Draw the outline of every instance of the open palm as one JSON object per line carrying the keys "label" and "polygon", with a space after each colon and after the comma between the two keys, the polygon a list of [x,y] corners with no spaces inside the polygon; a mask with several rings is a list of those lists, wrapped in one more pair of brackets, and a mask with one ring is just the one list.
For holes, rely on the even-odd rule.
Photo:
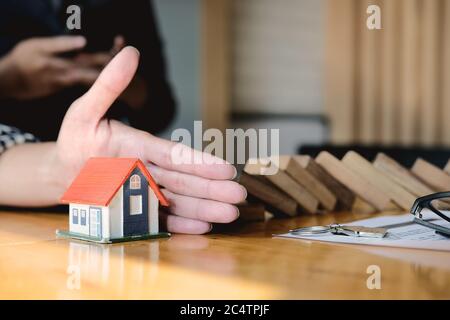
{"label": "open palm", "polygon": [[[162,217],[169,231],[183,233],[205,233],[211,229],[211,223],[226,223],[235,220],[239,213],[234,204],[243,201],[246,196],[245,188],[230,180],[236,175],[235,167],[210,155],[203,154],[186,147],[181,147],[174,142],[161,139],[150,134],[127,126],[117,121],[104,118],[105,114],[111,105],[127,87],[133,78],[139,62],[139,53],[135,48],[126,47],[107,65],[89,91],[73,103],[66,115],[61,128],[57,142],[58,157],[65,169],[66,179],[69,184],[88,158],[100,156],[107,157],[137,157],[148,164],[150,172],[158,183],[164,187],[163,192],[171,203],[170,212],[162,212]],[[190,160],[195,153],[207,161],[201,164],[184,161],[177,161],[174,156]],[[158,106],[154,106],[156,115]],[[178,151],[173,153],[175,145]]]}

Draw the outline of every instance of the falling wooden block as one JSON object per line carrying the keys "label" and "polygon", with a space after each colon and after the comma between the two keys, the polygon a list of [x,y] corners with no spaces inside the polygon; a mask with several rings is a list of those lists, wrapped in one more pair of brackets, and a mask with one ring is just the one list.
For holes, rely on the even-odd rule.
{"label": "falling wooden block", "polygon": [[391,179],[381,171],[375,168],[371,163],[354,151],[348,151],[341,161],[351,170],[363,177],[379,190],[384,193],[395,203],[405,210],[409,210],[412,206],[416,198],[416,197]]}
{"label": "falling wooden block", "polygon": [[297,204],[307,212],[312,214],[317,212],[318,207],[319,203],[317,199],[312,196],[303,186],[299,184],[290,176],[283,170],[278,170],[277,173],[271,175],[267,174],[271,163],[267,161],[267,166],[264,166],[259,163],[257,164],[247,163],[244,170],[247,173],[254,175],[260,173],[268,180],[276,186],[285,193],[287,194],[297,202]]}
{"label": "falling wooden block", "polygon": [[297,216],[297,205],[296,201],[278,189],[272,184],[263,177],[260,176],[247,174],[246,172],[242,172],[239,181],[243,186],[247,189],[248,193],[283,213],[289,216]]}
{"label": "falling wooden block", "polygon": [[355,199],[353,204],[351,210],[352,213],[365,214],[376,213],[377,211],[377,209],[364,200],[357,196]]}
{"label": "falling wooden block", "polygon": [[436,192],[412,174],[411,172],[396,161],[383,153],[379,153],[376,157],[373,163],[374,167],[384,173],[390,178],[400,185],[415,196],[419,197],[423,196]]}
{"label": "falling wooden block", "polygon": [[337,200],[337,209],[342,210],[352,210],[356,197],[354,193],[345,186],[338,181],[331,175],[314,161],[310,156],[304,155],[299,156],[294,156],[297,163],[309,173],[313,176],[319,181],[330,191],[334,194]]}
{"label": "falling wooden block", "polygon": [[279,156],[279,169],[287,174],[299,184],[312,194],[319,202],[323,208],[327,210],[332,211],[335,207],[337,200],[335,195],[318,179],[305,168],[302,164],[296,157],[290,156]]}
{"label": "falling wooden block", "polygon": [[450,175],[445,172],[438,167],[420,158],[418,158],[415,162],[411,170],[415,175],[432,188],[438,191],[450,191]]}
{"label": "falling wooden block", "polygon": [[239,210],[239,216],[238,221],[252,222],[261,221],[266,221],[272,218],[273,216],[270,212],[266,211],[265,206],[261,203],[250,203],[246,201],[246,202],[238,204],[237,206]]}
{"label": "falling wooden block", "polygon": [[[374,161],[373,165],[412,194],[416,197],[420,197],[434,193],[435,191],[419,179],[407,169],[401,165],[393,159],[382,153],[379,153]],[[439,209],[448,210],[450,209],[450,201],[441,200],[434,203]]]}
{"label": "falling wooden block", "polygon": [[361,198],[375,207],[376,209],[381,211],[393,209],[393,206],[390,198],[376,188],[365,179],[348,168],[340,161],[328,152],[323,151],[316,157],[316,162],[320,165],[337,180],[346,186]]}

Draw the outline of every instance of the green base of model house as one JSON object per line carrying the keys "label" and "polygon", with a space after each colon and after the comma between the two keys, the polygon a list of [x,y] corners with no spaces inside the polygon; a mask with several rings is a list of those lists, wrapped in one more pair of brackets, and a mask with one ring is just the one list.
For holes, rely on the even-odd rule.
{"label": "green base of model house", "polygon": [[101,238],[91,237],[86,235],[70,232],[68,231],[56,230],[56,237],[73,239],[86,241],[100,243],[115,243],[133,241],[162,238],[166,238],[171,236],[171,234],[166,232],[161,232],[157,234],[148,234],[132,236],[111,239],[107,238]]}

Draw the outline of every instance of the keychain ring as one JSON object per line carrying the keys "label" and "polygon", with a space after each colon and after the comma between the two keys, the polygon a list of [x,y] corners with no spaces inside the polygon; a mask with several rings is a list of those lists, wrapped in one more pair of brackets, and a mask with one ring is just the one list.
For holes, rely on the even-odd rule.
{"label": "keychain ring", "polygon": [[330,226],[313,226],[309,227],[304,227],[288,231],[291,233],[299,235],[308,236],[320,235],[326,233],[330,232],[331,230]]}

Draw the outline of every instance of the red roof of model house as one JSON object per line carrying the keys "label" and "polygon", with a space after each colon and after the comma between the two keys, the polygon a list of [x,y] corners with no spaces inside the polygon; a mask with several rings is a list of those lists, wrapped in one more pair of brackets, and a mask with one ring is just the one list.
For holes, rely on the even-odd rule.
{"label": "red roof of model house", "polygon": [[146,178],[149,185],[155,193],[162,206],[168,206],[169,203],[148,171],[142,161],[136,158],[90,158],[60,200],[63,203],[74,203],[107,206],[119,189],[125,182],[134,169],[138,167]]}

